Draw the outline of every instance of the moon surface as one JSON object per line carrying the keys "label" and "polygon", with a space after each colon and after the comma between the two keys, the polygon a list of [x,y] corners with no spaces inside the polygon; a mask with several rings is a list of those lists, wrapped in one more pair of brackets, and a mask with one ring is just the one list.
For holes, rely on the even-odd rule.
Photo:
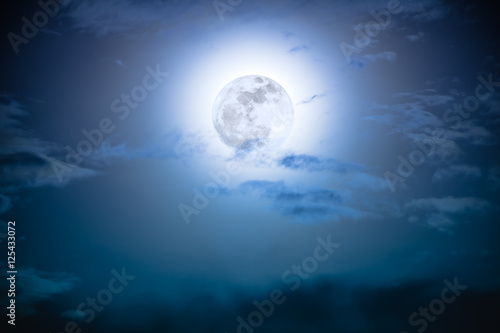
{"label": "moon surface", "polygon": [[293,126],[294,111],[291,99],[283,87],[276,82],[264,76],[248,75],[236,79],[227,84],[219,93],[214,102],[212,116],[213,124],[222,142],[228,146],[238,149],[251,150],[258,148],[275,148],[284,142],[289,135]]}

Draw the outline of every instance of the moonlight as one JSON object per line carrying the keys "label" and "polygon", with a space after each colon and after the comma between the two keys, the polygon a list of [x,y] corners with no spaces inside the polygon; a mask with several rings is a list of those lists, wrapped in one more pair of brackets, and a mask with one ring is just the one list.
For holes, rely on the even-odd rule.
{"label": "moonlight", "polygon": [[290,133],[293,125],[294,111],[292,102],[286,91],[276,82],[264,76],[249,75],[238,78],[227,84],[219,93],[214,103],[212,116],[213,124],[222,142],[228,146],[238,149],[247,150],[258,148],[275,148],[284,142]]}

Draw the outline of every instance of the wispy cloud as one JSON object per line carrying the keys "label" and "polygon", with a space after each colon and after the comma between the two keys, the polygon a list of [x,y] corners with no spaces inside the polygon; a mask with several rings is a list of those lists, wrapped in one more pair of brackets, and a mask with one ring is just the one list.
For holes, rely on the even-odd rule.
{"label": "wispy cloud", "polygon": [[481,170],[477,167],[466,165],[453,165],[447,168],[442,168],[438,170],[433,174],[432,179],[434,182],[454,179],[454,178],[458,177],[467,178],[480,178],[482,175]]}
{"label": "wispy cloud", "polygon": [[237,194],[241,194],[247,196],[255,196],[259,198],[269,200],[274,208],[281,212],[282,215],[289,216],[294,220],[298,222],[317,222],[325,220],[332,221],[336,221],[343,218],[354,219],[361,218],[365,214],[355,209],[347,206],[343,200],[342,195],[337,191],[329,189],[292,187],[288,185],[283,181],[277,181],[253,180],[242,183],[234,190],[230,193]]}
{"label": "wispy cloud", "polygon": [[7,239],[7,236],[8,226],[7,222],[0,220],[0,244],[1,244],[5,241],[6,243]]}
{"label": "wispy cloud", "polygon": [[364,166],[359,164],[343,162],[330,158],[324,158],[316,156],[304,154],[289,154],[278,159],[278,166],[284,167],[291,170],[311,172],[322,172],[333,173],[341,175],[339,180],[345,188],[358,189],[362,188],[377,191],[385,190],[387,187],[387,182],[381,178],[369,174]]}
{"label": "wispy cloud", "polygon": [[300,170],[311,171],[317,171],[328,170],[338,172],[358,171],[363,169],[362,165],[341,162],[337,160],[329,158],[323,158],[311,155],[301,154],[297,155],[293,154],[290,154],[283,157],[278,160],[278,165],[291,169]]}
{"label": "wispy cloud", "polygon": [[415,224],[422,225],[428,228],[437,230],[446,233],[451,233],[451,231],[456,224],[454,221],[444,214],[438,213],[426,213],[428,214],[411,215],[408,219],[409,222]]}
{"label": "wispy cloud", "polygon": [[447,17],[449,11],[446,7],[441,5],[437,5],[413,16],[413,19],[417,21],[425,22],[429,22],[441,20]]}
{"label": "wispy cloud", "polygon": [[63,150],[61,145],[35,137],[32,132],[23,125],[21,119],[29,114],[24,110],[21,104],[9,96],[3,94],[0,106],[0,127],[1,131],[0,138],[4,143],[0,150],[0,188],[3,192],[0,213],[6,211],[12,206],[9,195],[24,187],[55,186],[63,186],[76,179],[94,175],[98,173],[88,168],[73,166],[72,171],[61,182],[54,170],[54,158],[59,157]]}
{"label": "wispy cloud", "polygon": [[367,64],[374,63],[379,60],[385,60],[391,62],[395,61],[397,57],[396,53],[392,51],[386,51],[375,54],[366,54],[362,56],[355,58],[351,59],[350,65],[360,68],[364,68]]}
{"label": "wispy cloud", "polygon": [[493,190],[499,190],[500,188],[500,167],[496,166],[492,167],[488,170],[488,180],[489,188]]}
{"label": "wispy cloud", "polygon": [[[36,306],[39,302],[49,300],[54,296],[63,293],[72,289],[81,279],[76,276],[66,272],[50,272],[39,270],[32,268],[24,268],[17,273],[17,284],[18,286],[16,294],[16,307],[20,316],[23,317],[39,313],[37,312]],[[6,284],[7,280],[2,278],[2,285]]]}
{"label": "wispy cloud", "polygon": [[298,105],[307,104],[320,99],[326,97],[326,93],[321,93],[323,94],[316,94],[307,99],[300,102],[295,105]]}
{"label": "wispy cloud", "polygon": [[424,39],[425,34],[422,32],[418,32],[418,33],[411,35],[404,36],[408,39],[408,40],[412,42],[423,41]]}
{"label": "wispy cloud", "polygon": [[441,143],[436,145],[430,159],[436,161],[456,160],[463,152],[466,145],[481,146],[497,144],[498,139],[494,133],[487,128],[488,122],[479,118],[467,120],[462,120],[458,117],[452,118],[443,116],[443,110],[452,109],[457,103],[456,95],[460,93],[450,94],[443,94],[434,89],[427,89],[422,91],[398,93],[394,97],[401,102],[391,105],[374,105],[372,110],[375,114],[364,117],[363,120],[372,121],[388,128],[386,131],[387,135],[400,134],[410,140],[415,148],[423,142],[434,139],[433,132],[438,129],[443,132]]}
{"label": "wispy cloud", "polygon": [[134,35],[151,34],[161,30],[165,30],[173,28],[182,23],[186,16],[193,15],[199,12],[203,12],[203,7],[197,4],[198,1],[182,1],[178,0],[168,1],[149,1],[145,4],[142,2],[131,1],[109,0],[100,1],[94,0],[80,2],[72,2],[67,10],[67,16],[70,18],[74,28],[79,31],[94,34],[99,37],[114,34]]}
{"label": "wispy cloud", "polygon": [[127,68],[127,67],[123,61],[118,59],[114,61],[115,64],[120,67]]}
{"label": "wispy cloud", "polygon": [[97,147],[93,150],[92,154],[86,157],[85,162],[94,168],[98,169],[104,166],[117,162],[140,158],[163,159],[167,159],[171,158],[178,159],[191,159],[204,153],[207,148],[207,141],[206,134],[200,133],[187,133],[178,128],[166,132],[163,136],[145,142],[140,144],[131,144],[127,141],[117,142],[116,137],[111,137],[105,140]]}
{"label": "wispy cloud", "polygon": [[288,53],[292,53],[291,54],[303,51],[306,51],[310,49],[309,46],[305,45],[306,44],[302,44],[294,47],[289,50]]}
{"label": "wispy cloud", "polygon": [[65,318],[70,320],[81,321],[85,320],[87,318],[87,314],[81,310],[69,309],[60,314],[62,318]]}
{"label": "wispy cloud", "polygon": [[408,219],[410,223],[416,223],[445,232],[450,232],[452,228],[456,225],[456,220],[459,215],[467,213],[482,213],[492,205],[489,202],[480,198],[470,197],[455,197],[450,196],[442,198],[424,198],[411,200],[405,204],[404,208],[410,215]]}
{"label": "wispy cloud", "polygon": [[12,206],[12,202],[10,198],[8,196],[1,194],[0,195],[0,214],[2,214],[9,210]]}
{"label": "wispy cloud", "polygon": [[473,197],[465,197],[457,198],[449,196],[444,198],[438,198],[430,197],[432,198],[414,199],[412,200],[405,205],[405,208],[415,209],[434,210],[438,212],[445,213],[462,213],[468,211],[482,211],[490,205],[488,201]]}

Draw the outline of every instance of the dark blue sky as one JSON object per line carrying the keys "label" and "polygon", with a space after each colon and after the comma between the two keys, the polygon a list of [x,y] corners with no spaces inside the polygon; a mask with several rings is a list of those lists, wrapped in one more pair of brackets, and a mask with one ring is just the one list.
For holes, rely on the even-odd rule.
{"label": "dark blue sky", "polygon": [[[491,3],[466,1],[250,1],[246,0],[196,1],[128,1],[108,0],[60,2],[44,0],[2,5],[2,54],[0,86],[0,220],[2,308],[6,304],[7,222],[16,220],[17,304],[16,328],[6,324],[8,331],[33,332],[245,332],[497,332],[500,289],[498,202],[500,187],[499,135],[500,95],[499,22]],[[271,150],[235,151],[221,143],[212,124],[212,106],[219,91],[230,81],[243,75],[262,75],[277,81],[289,94],[295,110],[294,126],[285,144]]]}

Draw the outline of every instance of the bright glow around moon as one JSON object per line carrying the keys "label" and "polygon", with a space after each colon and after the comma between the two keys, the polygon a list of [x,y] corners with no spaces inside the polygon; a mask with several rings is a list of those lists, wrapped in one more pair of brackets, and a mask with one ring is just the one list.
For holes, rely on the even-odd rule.
{"label": "bright glow around moon", "polygon": [[[225,86],[234,79],[249,75],[258,75],[270,78],[284,88],[292,100],[294,107],[293,131],[278,149],[265,149],[267,153],[277,153],[292,149],[301,152],[315,153],[320,147],[317,143],[336,132],[339,123],[338,118],[341,113],[331,112],[339,107],[339,94],[335,77],[329,75],[331,68],[321,58],[319,53],[312,50],[294,53],[288,51],[303,41],[294,37],[286,37],[280,32],[272,33],[258,25],[234,29],[227,29],[210,40],[210,45],[197,44],[191,45],[182,50],[183,61],[189,61],[193,65],[185,71],[177,73],[173,71],[172,75],[177,75],[179,81],[165,88],[165,94],[174,97],[173,107],[180,109],[174,116],[163,121],[171,128],[182,128],[183,133],[188,133],[204,138],[208,144],[205,151],[212,161],[234,155],[234,148],[223,143],[213,125],[213,108],[216,97]],[[314,96],[323,94],[327,97],[314,99],[313,103],[307,103]],[[329,147],[333,152],[338,148],[337,143],[333,143]],[[205,56],[201,57],[195,56],[201,53]]]}
{"label": "bright glow around moon", "polygon": [[285,141],[292,129],[294,116],[293,104],[287,92],[276,82],[264,76],[248,75],[233,80],[222,89],[217,96],[214,104],[212,116],[213,124],[222,142],[228,146],[238,149],[249,150],[256,148],[275,148]]}

